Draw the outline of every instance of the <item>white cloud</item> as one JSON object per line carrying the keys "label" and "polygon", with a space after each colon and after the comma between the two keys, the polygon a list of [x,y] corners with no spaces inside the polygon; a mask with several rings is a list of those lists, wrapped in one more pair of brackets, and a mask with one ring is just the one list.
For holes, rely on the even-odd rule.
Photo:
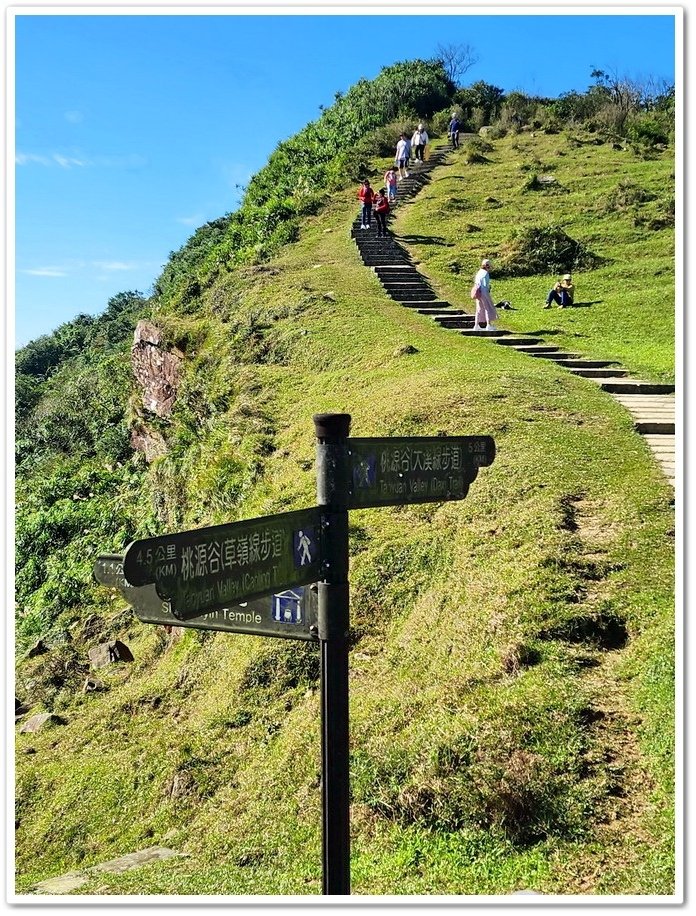
{"label": "white cloud", "polygon": [[34,276],[49,277],[64,277],[68,275],[65,269],[53,267],[39,267],[37,268],[25,269],[20,272],[22,273]]}
{"label": "white cloud", "polygon": [[82,122],[84,120],[84,116],[81,111],[76,110],[66,111],[64,115],[66,121],[74,124]]}
{"label": "white cloud", "polygon": [[75,167],[96,166],[105,168],[124,169],[130,169],[141,168],[147,165],[147,159],[139,154],[130,154],[115,156],[105,156],[87,157],[78,152],[67,154],[59,152],[53,152],[48,155],[29,153],[18,151],[15,156],[16,165],[24,165],[33,163],[45,166],[57,165],[66,170]]}
{"label": "white cloud", "polygon": [[23,165],[30,163],[36,163],[44,165],[51,165],[51,160],[47,157],[39,155],[18,152],[15,157],[16,164]]}
{"label": "white cloud", "polygon": [[93,266],[101,270],[110,272],[117,271],[129,271],[137,269],[137,265],[133,263],[114,261],[92,261]]}
{"label": "white cloud", "polygon": [[54,152],[53,157],[54,161],[63,168],[81,167],[91,164],[86,160],[79,159],[75,157],[67,157]]}

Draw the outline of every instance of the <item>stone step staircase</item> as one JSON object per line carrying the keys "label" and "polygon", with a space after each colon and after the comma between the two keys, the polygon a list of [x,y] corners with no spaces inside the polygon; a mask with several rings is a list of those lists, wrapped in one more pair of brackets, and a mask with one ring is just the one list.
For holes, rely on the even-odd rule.
{"label": "stone step staircase", "polygon": [[[368,229],[361,229],[359,215],[351,226],[351,235],[365,264],[374,271],[385,291],[393,300],[423,316],[430,318],[445,329],[455,331],[465,337],[489,338],[498,345],[515,349],[522,354],[551,361],[570,372],[597,384],[633,414],[635,431],[642,434],[668,479],[674,487],[675,465],[675,408],[674,385],[653,383],[630,378],[628,371],[613,360],[591,358],[581,353],[566,352],[544,340],[540,335],[515,333],[501,328],[474,330],[474,315],[441,299],[428,278],[420,273],[413,261],[407,247],[390,233],[386,238],[377,237],[375,218]],[[452,150],[448,144],[429,147],[429,158],[412,166],[408,177],[398,183],[396,201],[391,204],[392,212],[405,204],[429,183],[432,169],[446,164]]]}
{"label": "stone step staircase", "polygon": [[610,394],[633,415],[635,431],[642,434],[670,483],[675,486],[675,386],[671,384],[654,383],[631,378],[628,372],[615,361],[586,359],[575,353],[562,352],[558,347],[544,344],[541,338],[523,338],[499,340],[495,343],[510,345],[522,353],[550,360],[576,374],[597,384],[605,391]]}

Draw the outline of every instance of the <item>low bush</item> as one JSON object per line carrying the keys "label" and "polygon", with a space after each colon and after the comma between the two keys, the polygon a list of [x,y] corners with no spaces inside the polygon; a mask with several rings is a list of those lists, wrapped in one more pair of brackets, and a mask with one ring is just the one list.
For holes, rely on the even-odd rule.
{"label": "low bush", "polygon": [[624,212],[633,208],[638,205],[655,199],[655,195],[646,189],[639,186],[627,179],[622,179],[619,183],[608,195],[605,202],[604,209],[606,213],[619,212]]}
{"label": "low bush", "polygon": [[592,269],[603,263],[603,259],[590,251],[583,245],[569,236],[558,226],[532,227],[513,231],[499,249],[497,272],[499,276],[527,276],[538,274],[571,272],[581,269],[585,270]]}

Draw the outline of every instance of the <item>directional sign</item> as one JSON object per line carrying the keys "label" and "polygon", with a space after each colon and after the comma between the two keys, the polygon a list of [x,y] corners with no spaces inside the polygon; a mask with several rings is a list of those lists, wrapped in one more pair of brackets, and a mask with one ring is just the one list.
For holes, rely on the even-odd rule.
{"label": "directional sign", "polygon": [[94,576],[101,584],[118,589],[126,600],[133,608],[138,619],[145,623],[196,628],[311,641],[317,639],[317,592],[314,586],[302,586],[232,606],[205,613],[200,616],[182,621],[172,614],[168,602],[159,596],[154,585],[132,586],[126,580],[123,573],[123,556],[110,554],[98,556],[94,569]]}
{"label": "directional sign", "polygon": [[492,464],[495,456],[495,441],[489,436],[460,437],[374,438],[351,438],[347,440],[350,479],[349,484],[348,505],[350,509],[426,502],[464,499],[480,467]]}
{"label": "directional sign", "polygon": [[320,542],[321,510],[316,507],[307,509],[136,541],[129,545],[124,555],[123,570],[126,581],[133,586],[154,585],[159,597],[168,601],[171,611],[178,622],[199,616],[208,611],[227,608],[245,601],[309,584],[321,578]]}

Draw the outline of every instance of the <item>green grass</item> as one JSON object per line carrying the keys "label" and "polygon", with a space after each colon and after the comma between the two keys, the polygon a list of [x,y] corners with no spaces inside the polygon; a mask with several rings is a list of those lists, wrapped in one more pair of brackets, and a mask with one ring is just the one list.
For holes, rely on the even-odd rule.
{"label": "green grass", "polygon": [[[674,380],[674,233],[670,228],[656,230],[634,225],[635,216],[651,212],[673,197],[674,160],[667,154],[656,160],[644,160],[627,151],[613,149],[611,144],[573,149],[563,135],[524,134],[496,141],[488,164],[467,165],[465,161],[465,144],[452,157],[452,165],[434,179],[397,221],[397,230],[406,237],[421,236],[432,240],[410,245],[420,263],[419,269],[432,278],[445,298],[466,306],[473,277],[483,256],[492,258],[492,288],[494,300],[509,299],[518,312],[503,312],[500,326],[517,332],[544,332],[550,342],[588,357],[618,360],[638,377],[653,380]],[[600,269],[574,273],[576,303],[592,302],[590,307],[543,310],[546,296],[558,275],[496,279],[496,256],[515,227],[560,225],[568,235],[608,261]],[[565,193],[523,190],[526,173],[522,167],[535,158],[546,167],[537,171],[554,175]],[[656,200],[633,206],[612,205],[612,196],[623,181],[650,193]],[[482,229],[478,233],[465,232],[469,223]],[[501,206],[493,207],[484,201],[493,196]]]}
{"label": "green grass", "polygon": [[[356,894],[504,894],[524,887],[554,894],[671,894],[673,890],[673,519],[672,492],[626,411],[594,385],[541,361],[446,331],[390,301],[360,260],[347,232],[356,206],[353,191],[337,195],[325,212],[306,221],[300,239],[270,266],[208,289],[195,316],[158,315],[172,336],[186,328],[197,342],[187,350],[189,377],[172,433],[173,453],[153,472],[170,481],[170,517],[181,527],[302,507],[314,503],[313,412],[351,412],[354,435],[491,434],[496,439],[497,460],[479,474],[464,502],[352,512],[352,585],[351,718],[353,889]],[[99,875],[77,894],[320,894],[319,699],[312,665],[298,665],[304,676],[251,690],[255,672],[315,650],[295,643],[189,631],[173,645],[159,629],[140,624],[103,596],[101,610],[133,650],[136,664],[105,673],[106,692],[72,697],[62,708],[68,724],[35,736],[17,735],[17,887],[160,843],[189,855],[120,875]],[[494,282],[495,296],[521,306],[503,322],[529,328],[555,321],[563,339],[582,331],[583,353],[614,356],[645,376],[671,377],[669,334],[653,327],[654,310],[637,301],[641,276],[652,296],[658,287],[650,265],[670,265],[670,233],[651,234],[652,248],[638,245],[616,217],[583,218],[575,200],[564,223],[572,236],[625,259],[604,271],[629,271],[637,302],[632,313],[615,291],[602,293],[615,321],[600,324],[595,309],[537,313],[549,278]],[[456,239],[455,249],[421,245],[422,266],[457,304],[465,302],[478,251],[491,254],[523,207],[540,206],[529,194],[512,200],[512,188],[523,183],[509,140],[496,144],[492,166],[442,168],[411,208],[398,216],[401,231]],[[570,148],[557,174],[594,208],[610,183],[608,150],[592,147],[593,158]],[[476,236],[456,236],[456,216],[438,203],[465,181],[466,197],[493,191],[505,203]],[[644,182],[666,182],[662,163],[634,162]],[[226,456],[246,469],[229,492],[221,476]],[[446,271],[453,251],[472,266],[460,278]],[[534,147],[548,157],[563,139],[546,137]],[[235,285],[236,307],[224,320],[219,316]],[[570,194],[547,199],[554,208],[567,207]],[[416,354],[394,356],[405,343],[417,347]],[[608,620],[626,637],[614,644]],[[577,276],[578,296],[585,297],[585,278]],[[485,223],[481,209],[469,221]]]}

